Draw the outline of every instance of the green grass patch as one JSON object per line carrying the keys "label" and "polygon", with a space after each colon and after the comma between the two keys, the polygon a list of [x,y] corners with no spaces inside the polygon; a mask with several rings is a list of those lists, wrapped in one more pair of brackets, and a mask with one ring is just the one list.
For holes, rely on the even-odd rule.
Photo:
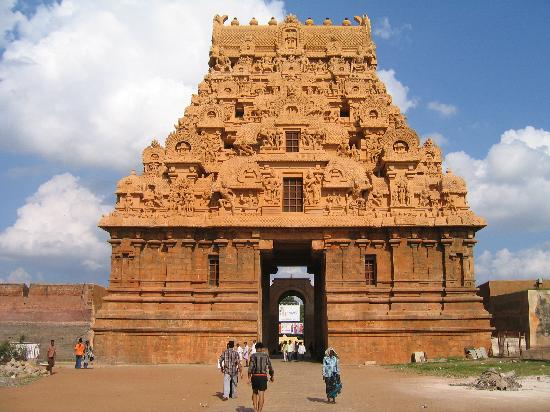
{"label": "green grass patch", "polygon": [[491,368],[495,369],[499,372],[507,372],[514,371],[517,376],[550,376],[550,362],[544,361],[521,360],[495,359],[476,360],[450,359],[446,362],[438,363],[414,363],[394,365],[390,365],[389,368],[401,371],[429,375],[451,377],[467,377],[478,376],[483,372]]}

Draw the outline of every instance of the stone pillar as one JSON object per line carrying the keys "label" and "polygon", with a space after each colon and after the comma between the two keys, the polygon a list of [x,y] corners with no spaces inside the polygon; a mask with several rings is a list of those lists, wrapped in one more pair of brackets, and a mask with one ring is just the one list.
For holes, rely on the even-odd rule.
{"label": "stone pillar", "polygon": [[128,279],[129,286],[133,287],[137,287],[139,284],[139,279],[141,279],[141,266],[142,256],[146,241],[140,238],[134,238],[130,240],[130,244],[133,250],[133,255],[132,270]]}
{"label": "stone pillar", "polygon": [[464,287],[475,287],[475,276],[474,259],[474,255],[473,251],[474,247],[477,242],[472,236],[463,240],[463,244],[467,250],[464,254],[465,262],[464,261],[465,278],[465,282]]}
{"label": "stone pillar", "polygon": [[443,263],[443,275],[442,284],[445,288],[451,285],[452,280],[453,276],[453,270],[451,258],[451,250],[453,239],[449,237],[445,237],[440,240],[443,250],[443,257],[442,255]]}
{"label": "stone pillar", "polygon": [[186,238],[181,240],[181,258],[180,262],[181,266],[181,281],[183,281],[182,286],[187,287],[191,286],[191,282],[197,282],[199,279],[197,275],[194,270],[195,250],[196,242],[194,239]]}
{"label": "stone pillar", "polygon": [[207,240],[198,240],[198,247],[194,251],[194,269],[196,276],[196,282],[199,282],[208,287],[208,279],[209,261],[208,261],[211,250],[212,242]]}

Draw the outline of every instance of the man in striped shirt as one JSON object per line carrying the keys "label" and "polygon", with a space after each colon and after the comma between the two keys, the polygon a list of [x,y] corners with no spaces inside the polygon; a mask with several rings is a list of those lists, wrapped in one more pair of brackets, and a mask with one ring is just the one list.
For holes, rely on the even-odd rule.
{"label": "man in striped shirt", "polygon": [[242,379],[242,372],[240,358],[238,352],[234,350],[234,341],[228,341],[227,348],[220,356],[219,361],[220,369],[224,376],[223,400],[227,401],[229,397],[236,398],[237,396],[236,390],[237,392],[238,375],[240,374]]}
{"label": "man in striped shirt", "polygon": [[269,356],[266,351],[262,343],[263,342],[256,342],[256,348],[257,352],[251,355],[248,371],[248,379],[252,386],[253,391],[252,398],[254,409],[255,412],[262,412],[264,401],[264,393],[267,388],[267,377],[269,373],[271,383],[274,381],[274,373]]}

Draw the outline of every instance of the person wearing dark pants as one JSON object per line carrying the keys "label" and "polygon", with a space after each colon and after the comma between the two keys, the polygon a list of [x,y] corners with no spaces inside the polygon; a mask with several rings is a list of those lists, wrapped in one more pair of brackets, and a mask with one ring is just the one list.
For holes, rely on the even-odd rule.
{"label": "person wearing dark pants", "polygon": [[53,368],[55,364],[56,351],[55,342],[54,340],[51,340],[50,345],[48,348],[47,355],[47,363],[48,361],[47,371],[51,374],[49,375],[53,375]]}
{"label": "person wearing dark pants", "polygon": [[76,361],[75,364],[75,368],[79,369],[81,368],[82,358],[84,354],[85,348],[84,344],[82,342],[82,338],[79,338],[77,343],[74,348],[75,357]]}
{"label": "person wearing dark pants", "polygon": [[251,358],[248,370],[248,381],[252,386],[253,393],[252,398],[254,412],[261,412],[264,404],[264,393],[267,388],[267,384],[268,374],[270,377],[270,381],[274,383],[274,373],[269,356],[266,351],[262,343],[257,341],[256,346],[257,352],[251,356]]}

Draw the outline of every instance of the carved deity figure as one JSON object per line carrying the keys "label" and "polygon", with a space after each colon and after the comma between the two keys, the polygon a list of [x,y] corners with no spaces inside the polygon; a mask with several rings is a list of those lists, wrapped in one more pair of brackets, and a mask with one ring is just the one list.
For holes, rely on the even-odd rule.
{"label": "carved deity figure", "polygon": [[410,194],[409,190],[408,183],[405,179],[399,179],[396,183],[392,195],[392,203],[396,206],[406,206],[410,205]]}
{"label": "carved deity figure", "polygon": [[225,183],[222,183],[220,188],[219,191],[220,194],[219,203],[221,207],[232,212],[234,211],[235,201],[235,195],[233,191],[229,188],[227,187]]}
{"label": "carved deity figure", "polygon": [[215,62],[213,68],[216,71],[227,72],[231,71],[231,62],[229,58],[230,57],[225,56],[223,50],[220,50],[218,54],[215,58]]}
{"label": "carved deity figure", "polygon": [[317,173],[313,173],[310,169],[306,175],[304,181],[304,200],[306,205],[311,206],[318,204],[321,198],[321,175]]}

